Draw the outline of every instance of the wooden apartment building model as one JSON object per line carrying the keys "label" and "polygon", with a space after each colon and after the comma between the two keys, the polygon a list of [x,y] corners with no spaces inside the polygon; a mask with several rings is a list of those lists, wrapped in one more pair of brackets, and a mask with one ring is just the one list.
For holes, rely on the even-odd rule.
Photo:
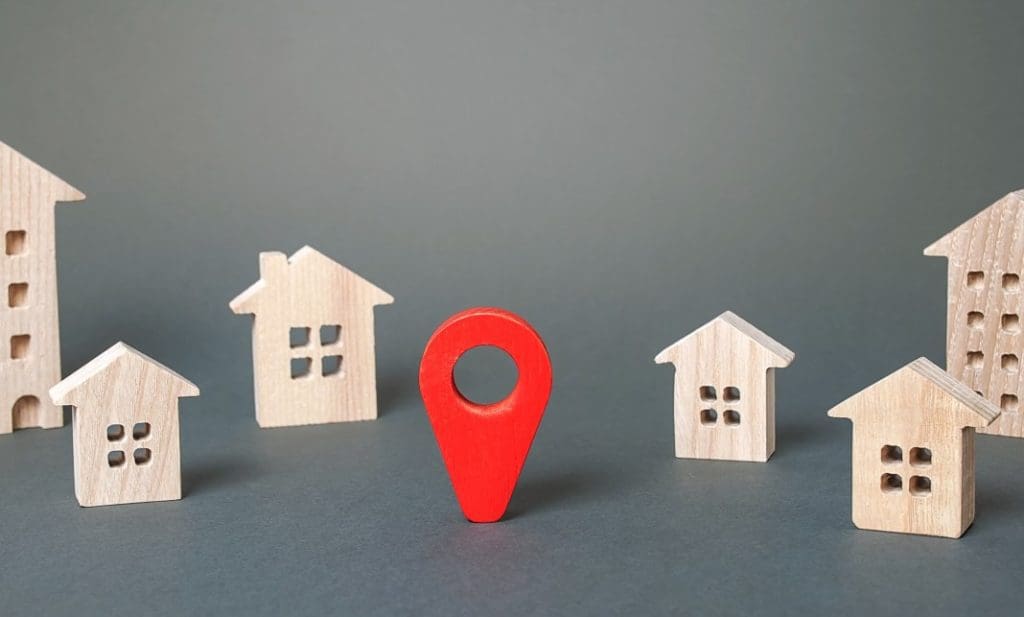
{"label": "wooden apartment building model", "polygon": [[1024,395],[1024,380],[1021,373],[1021,362],[1024,357],[1024,334],[1021,321],[1024,314],[1024,290],[1021,279],[1024,274],[1024,189],[1009,194],[945,235],[924,250],[925,255],[948,257],[948,289],[946,363],[950,373],[1001,408],[1003,413],[991,426],[979,428],[980,433],[1024,438],[1024,417],[1021,413],[1021,399]]}
{"label": "wooden apartment building model", "polygon": [[0,257],[0,275],[4,289],[0,325],[0,434],[27,427],[55,428],[63,425],[63,410],[50,402],[46,391],[61,379],[55,237],[55,203],[84,200],[85,196],[78,190],[0,141],[0,232],[5,250]]}

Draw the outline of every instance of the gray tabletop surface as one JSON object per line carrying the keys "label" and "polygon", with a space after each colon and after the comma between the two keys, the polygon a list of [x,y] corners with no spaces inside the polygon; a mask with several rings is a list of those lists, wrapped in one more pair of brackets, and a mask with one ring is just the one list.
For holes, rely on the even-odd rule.
{"label": "gray tabletop surface", "polygon": [[[191,378],[203,391],[181,407],[184,500],[82,510],[73,497],[71,428],[0,435],[0,614],[5,615],[774,615],[1019,615],[1024,598],[1024,441],[981,436],[977,451],[977,520],[960,541],[857,531],[850,522],[850,423],[825,417],[826,409],[918,356],[944,362],[945,261],[921,255],[924,246],[1024,182],[1024,7],[1012,2],[313,1],[0,0],[0,138],[88,193],[88,201],[58,207],[57,234],[64,374],[121,339]],[[254,422],[249,318],[231,315],[226,302],[256,279],[259,250],[291,251],[312,244],[395,295],[397,303],[377,310],[378,421],[261,431]],[[450,314],[472,305],[501,305],[526,317],[547,340],[556,376],[552,399],[503,523],[470,525],[460,515],[419,397],[416,377],[420,352],[433,329]],[[767,465],[686,461],[673,458],[671,368],[653,364],[657,351],[726,309],[734,310],[797,352],[796,362],[778,373],[778,451]],[[458,382],[477,397],[499,397],[516,377],[506,360],[481,353],[459,367]]]}

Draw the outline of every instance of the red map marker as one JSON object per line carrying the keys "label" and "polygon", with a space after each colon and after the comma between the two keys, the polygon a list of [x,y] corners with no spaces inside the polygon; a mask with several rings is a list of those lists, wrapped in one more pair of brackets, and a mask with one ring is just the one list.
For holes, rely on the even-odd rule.
{"label": "red map marker", "polygon": [[[547,403],[552,383],[550,359],[543,341],[533,328],[519,316],[499,308],[483,307],[469,309],[452,316],[439,326],[428,342],[421,360],[419,378],[422,397],[457,498],[466,518],[473,522],[495,522],[504,515]],[[456,388],[453,373],[456,363],[465,352],[477,346],[494,346],[506,352],[515,362],[519,375],[518,383],[506,398],[496,403],[481,405],[466,399]]]}

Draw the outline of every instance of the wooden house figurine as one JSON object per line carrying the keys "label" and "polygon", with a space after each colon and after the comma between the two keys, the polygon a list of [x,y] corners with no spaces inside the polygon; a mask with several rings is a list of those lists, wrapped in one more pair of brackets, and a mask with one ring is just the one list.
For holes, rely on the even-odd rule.
{"label": "wooden house figurine", "polygon": [[0,232],[3,238],[4,252],[0,257],[0,276],[6,292],[0,320],[0,413],[0,434],[27,427],[53,428],[63,426],[63,411],[49,402],[46,390],[61,378],[55,246],[55,203],[85,200],[81,192],[0,141]]}
{"label": "wooden house figurine", "polygon": [[946,367],[950,374],[987,398],[1002,409],[1001,417],[988,427],[979,428],[979,432],[1020,438],[1024,437],[1024,416],[1021,412],[1021,399],[1024,395],[1021,363],[1024,358],[1024,333],[1021,326],[1024,313],[1024,289],[1020,280],[1024,273],[1024,189],[1009,194],[948,233],[924,250],[924,255],[948,257]]}
{"label": "wooden house figurine", "polygon": [[989,426],[1001,415],[998,408],[925,358],[920,358],[849,398],[829,411],[829,416],[853,421],[852,460],[852,519],[857,528],[864,529],[959,538],[975,518],[975,469],[974,462],[975,430]]}
{"label": "wooden house figurine", "polygon": [[393,296],[307,245],[290,257],[278,252],[260,253],[260,279],[230,302],[230,309],[237,314],[254,314],[253,353],[256,419],[261,428],[376,419],[377,415],[374,334],[374,306],[393,303]]}
{"label": "wooden house figurine", "polygon": [[794,353],[733,313],[726,312],[660,352],[654,360],[658,363],[671,363],[675,365],[674,401],[675,456],[681,458],[711,459],[762,462],[768,461],[775,449],[775,404],[774,371],[790,364],[795,357]]}
{"label": "wooden house figurine", "polygon": [[53,405],[73,405],[73,437],[75,492],[80,505],[84,507],[181,499],[181,481],[178,398],[198,396],[199,390],[195,385],[161,364],[123,343],[117,343],[50,389]]}

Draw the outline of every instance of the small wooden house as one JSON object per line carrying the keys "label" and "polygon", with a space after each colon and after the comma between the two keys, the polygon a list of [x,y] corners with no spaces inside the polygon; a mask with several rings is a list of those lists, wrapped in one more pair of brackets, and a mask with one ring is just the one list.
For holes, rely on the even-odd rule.
{"label": "small wooden house", "polygon": [[123,343],[118,343],[51,388],[50,393],[53,405],[74,405],[73,430],[75,492],[81,506],[96,506],[181,499],[181,483],[178,398],[198,396],[199,390],[195,385],[161,364]]}
{"label": "small wooden house", "polygon": [[281,252],[260,253],[260,279],[232,301],[229,308],[237,314],[254,314],[253,352],[256,418],[262,428],[375,419],[377,415],[374,336],[374,306],[393,303],[393,296],[307,245],[288,258]]}
{"label": "small wooden house", "polygon": [[795,357],[794,353],[733,313],[726,312],[663,350],[654,358],[657,363],[672,363],[675,367],[674,416],[676,457],[761,462],[767,461],[775,450],[775,404],[774,371],[790,364]]}
{"label": "small wooden house", "polygon": [[1024,310],[1024,288],[1020,282],[1024,272],[1024,189],[1009,194],[951,231],[924,250],[924,255],[948,257],[946,367],[950,374],[1000,407],[1003,413],[991,426],[978,428],[979,432],[1020,438],[1024,437],[1024,415],[1021,408],[1021,399],[1024,395],[1021,362],[1024,357],[1024,334],[1021,327]]}
{"label": "small wooden house", "polygon": [[975,515],[974,447],[976,430],[990,425],[1001,415],[998,408],[925,358],[920,358],[849,398],[828,412],[831,417],[850,419],[853,423],[852,468],[853,521],[857,528],[958,538],[971,525]]}
{"label": "small wooden house", "polygon": [[6,290],[0,323],[0,340],[5,348],[0,351],[0,434],[27,427],[55,428],[63,425],[63,414],[60,408],[51,404],[46,391],[61,377],[57,290],[55,231],[55,203],[85,200],[81,192],[0,141],[0,231],[5,249],[0,258],[0,277]]}

